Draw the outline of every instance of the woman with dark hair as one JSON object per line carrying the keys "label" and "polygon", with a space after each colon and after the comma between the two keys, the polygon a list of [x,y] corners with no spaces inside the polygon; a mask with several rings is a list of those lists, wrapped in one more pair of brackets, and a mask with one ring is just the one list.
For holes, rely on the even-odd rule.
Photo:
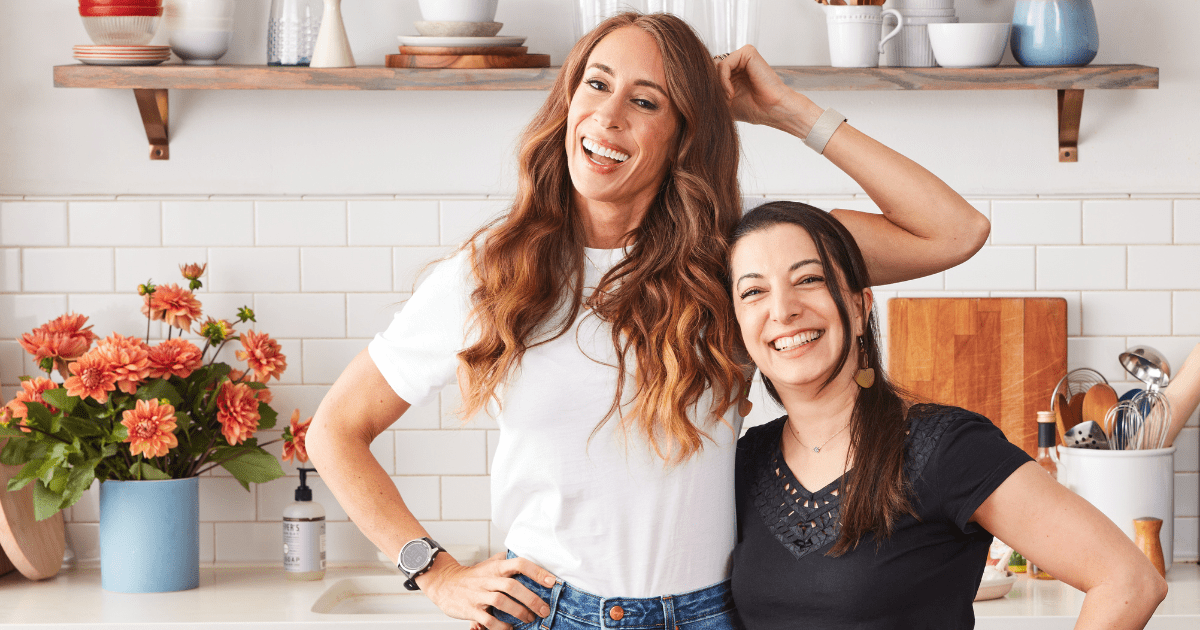
{"label": "woman with dark hair", "polygon": [[1057,483],[986,418],[959,408],[930,404],[910,404],[883,374],[867,266],[850,232],[825,212],[801,203],[773,202],[750,211],[732,236],[730,270],[732,297],[742,339],[770,395],[786,409],[786,416],[749,430],[738,443],[736,471],[738,542],[734,552],[732,587],[739,613],[748,630],[811,627],[824,629],[951,629],[975,627],[972,604],[993,533],[1061,580],[1087,593],[1077,628],[1142,628],[1166,593],[1166,583],[1125,534],[1087,502]]}
{"label": "woman with dark hair", "polygon": [[[934,175],[853,129],[840,117],[788,88],[751,47],[714,61],[690,27],[672,15],[627,13],[607,20],[575,44],[544,104],[521,138],[518,191],[509,214],[478,231],[456,255],[438,265],[392,322],[345,370],[321,403],[308,434],[308,451],[351,520],[445,613],[494,629],[540,621],[546,627],[667,624],[696,629],[736,627],[727,580],[733,543],[733,453],[742,420],[736,408],[746,384],[726,287],[727,240],[742,213],[737,174],[739,151],[735,119],[773,126],[798,136],[856,179],[884,214],[833,211],[866,247],[872,277],[886,284],[936,272],[968,259],[986,240],[988,221]],[[390,477],[371,458],[369,443],[411,406],[423,404],[457,379],[466,418],[486,408],[500,424],[500,438],[491,463],[491,515],[510,552],[467,567],[442,551],[405,505]]]}

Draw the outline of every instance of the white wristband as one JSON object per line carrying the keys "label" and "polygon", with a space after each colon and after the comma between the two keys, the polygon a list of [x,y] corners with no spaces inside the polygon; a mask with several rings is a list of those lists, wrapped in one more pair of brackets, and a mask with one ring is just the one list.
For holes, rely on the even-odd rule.
{"label": "white wristband", "polygon": [[833,134],[847,118],[831,108],[827,108],[814,124],[808,134],[804,139],[804,143],[819,154],[823,154],[824,149]]}

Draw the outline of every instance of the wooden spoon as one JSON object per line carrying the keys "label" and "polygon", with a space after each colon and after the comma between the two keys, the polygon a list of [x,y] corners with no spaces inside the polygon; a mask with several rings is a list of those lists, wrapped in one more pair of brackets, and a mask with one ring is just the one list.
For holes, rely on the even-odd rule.
{"label": "wooden spoon", "polygon": [[1055,401],[1053,406],[1058,434],[1059,444],[1065,444],[1065,434],[1067,429],[1066,424],[1066,417],[1068,405],[1067,398],[1061,393],[1056,395]]}
{"label": "wooden spoon", "polygon": [[1080,424],[1083,420],[1082,410],[1085,397],[1085,392],[1072,396],[1066,409],[1066,415],[1064,418],[1064,426],[1067,431],[1076,425]]}
{"label": "wooden spoon", "polygon": [[1082,412],[1082,420],[1095,422],[1104,429],[1106,435],[1111,433],[1111,427],[1105,424],[1105,418],[1109,410],[1116,406],[1118,402],[1118,398],[1113,388],[1105,383],[1099,383],[1089,388],[1084,397]]}

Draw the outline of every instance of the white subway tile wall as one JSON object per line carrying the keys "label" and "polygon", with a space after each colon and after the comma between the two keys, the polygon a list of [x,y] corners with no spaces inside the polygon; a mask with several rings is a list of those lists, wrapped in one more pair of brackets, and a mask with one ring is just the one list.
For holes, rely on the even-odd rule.
{"label": "white subway tile wall", "polygon": [[[310,417],[335,377],[402,306],[427,263],[452,254],[461,240],[512,202],[503,198],[159,198],[140,196],[135,199],[0,200],[0,397],[9,400],[33,365],[14,338],[69,309],[89,316],[97,334],[143,334],[136,286],[152,278],[157,283],[181,282],[177,266],[193,261],[210,264],[199,296],[207,314],[229,318],[244,304],[257,309],[257,329],[278,338],[288,358],[288,370],[272,389],[280,424],[261,437],[276,438],[294,409]],[[876,295],[884,332],[886,303],[890,297],[1034,296],[1066,298],[1068,305],[1069,366],[1097,368],[1121,393],[1136,385],[1117,362],[1117,354],[1133,344],[1152,344],[1178,367],[1200,338],[1200,199],[1055,197],[971,199],[994,223],[989,244],[972,260],[943,274],[882,288]],[[490,525],[490,465],[499,437],[494,421],[482,416],[462,425],[455,416],[460,394],[451,387],[427,405],[412,409],[372,444],[371,452],[391,477],[412,510],[442,544],[478,545],[486,555],[503,550],[503,533]],[[284,465],[287,477],[245,490],[220,468],[201,480],[201,558],[203,562],[279,561],[282,545],[280,515],[299,482],[295,466]],[[1180,561],[1200,558],[1200,424],[1194,414],[1178,441],[1175,462],[1175,556]],[[327,509],[328,558],[333,562],[374,561],[377,553],[317,477],[309,477],[315,498]],[[84,562],[98,559],[98,493],[95,487],[65,515],[71,548]],[[864,197],[808,200],[816,206],[878,210]],[[773,415],[775,408],[766,400],[757,403],[748,425]],[[155,323],[150,336],[160,338],[163,330]],[[221,358],[237,363],[228,348]]]}

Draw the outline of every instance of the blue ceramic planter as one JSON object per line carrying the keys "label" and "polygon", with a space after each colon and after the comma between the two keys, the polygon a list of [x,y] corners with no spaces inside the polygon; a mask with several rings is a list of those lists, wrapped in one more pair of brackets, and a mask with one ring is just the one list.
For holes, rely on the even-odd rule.
{"label": "blue ceramic planter", "polygon": [[1011,50],[1017,62],[1024,66],[1082,66],[1091,62],[1098,52],[1099,34],[1095,15],[1091,0],[1016,0],[1013,17],[1011,36]]}
{"label": "blue ceramic planter", "polygon": [[199,584],[199,511],[198,478],[153,481],[104,481],[100,487],[100,546],[102,586],[105,590],[126,593],[168,592],[197,588]]}

